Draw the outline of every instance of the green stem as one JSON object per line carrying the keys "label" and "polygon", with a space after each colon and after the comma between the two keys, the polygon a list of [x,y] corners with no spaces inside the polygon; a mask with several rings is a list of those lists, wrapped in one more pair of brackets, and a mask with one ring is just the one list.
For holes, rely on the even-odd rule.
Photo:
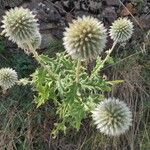
{"label": "green stem", "polygon": [[44,64],[43,61],[36,51],[36,48],[35,50],[30,42],[26,43],[28,44],[30,51],[33,55],[33,56],[38,63],[44,68],[48,71],[49,75],[54,79],[55,79],[55,76],[47,65]]}
{"label": "green stem", "polygon": [[76,83],[79,83],[80,70],[81,62],[81,61],[82,60],[78,59],[76,71]]}
{"label": "green stem", "polygon": [[90,79],[92,79],[94,75],[96,75],[99,71],[104,65],[107,60],[109,59],[110,55],[114,49],[117,43],[117,39],[116,42],[115,40],[112,46],[110,50],[109,48],[107,55],[100,65],[99,65],[95,71],[91,74]]}
{"label": "green stem", "polygon": [[109,48],[109,50],[106,57],[105,58],[101,64],[101,67],[103,67],[103,66],[108,59],[109,59],[110,55],[114,49],[117,43],[117,39],[116,42],[115,40],[112,46],[110,50]]}

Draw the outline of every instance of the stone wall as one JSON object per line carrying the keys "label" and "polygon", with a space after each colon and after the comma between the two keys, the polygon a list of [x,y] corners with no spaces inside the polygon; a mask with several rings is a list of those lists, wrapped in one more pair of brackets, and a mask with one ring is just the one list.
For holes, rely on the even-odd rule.
{"label": "stone wall", "polygon": [[[43,49],[49,46],[50,41],[54,39],[60,39],[62,38],[64,29],[70,21],[78,16],[89,15],[96,17],[102,21],[103,21],[106,27],[109,27],[113,21],[117,18],[121,16],[124,17],[129,17],[134,21],[136,26],[138,27],[137,31],[138,31],[140,27],[139,26],[126,10],[123,6],[120,0],[0,0],[0,21],[1,23],[2,16],[5,12],[6,11],[16,6],[23,6],[24,8],[28,8],[34,12],[36,14],[39,21],[40,27],[40,31],[42,35],[42,40],[41,49]],[[142,8],[139,12],[139,4],[137,4],[136,0],[132,0],[132,4],[130,0],[122,0],[123,4],[129,9],[129,3],[130,5],[130,10],[137,20],[141,24],[141,28],[144,29],[148,30],[150,27],[150,14],[147,13],[150,11],[150,2],[147,1],[149,0],[144,0],[144,3],[142,3]],[[141,36],[142,35],[138,32],[136,36],[136,39],[140,38]],[[14,46],[9,42],[8,46]]]}

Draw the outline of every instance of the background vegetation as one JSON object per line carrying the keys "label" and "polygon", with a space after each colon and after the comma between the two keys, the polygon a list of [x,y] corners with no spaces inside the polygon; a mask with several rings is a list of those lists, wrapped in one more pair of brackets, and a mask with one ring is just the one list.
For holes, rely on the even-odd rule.
{"label": "background vegetation", "polygon": [[[0,112],[0,149],[5,149],[9,150],[13,149],[20,150],[38,149],[43,150],[47,149],[54,150],[52,149],[69,150],[77,149],[86,150],[92,150],[101,149],[102,146],[104,150],[115,149],[133,149],[146,150],[150,149],[150,127],[149,129],[150,121],[149,117],[150,109],[149,94],[150,72],[149,68],[150,64],[150,56],[147,51],[145,52],[139,52],[142,50],[138,49],[129,50],[122,47],[118,47],[114,52],[114,63],[110,65],[109,64],[101,71],[108,78],[113,80],[118,79],[125,80],[124,83],[115,87],[111,93],[107,93],[109,95],[113,94],[121,99],[127,100],[125,101],[132,106],[132,110],[134,114],[134,122],[131,131],[126,133],[127,134],[118,138],[110,138],[105,136],[101,134],[95,130],[90,128],[89,120],[84,120],[82,127],[79,132],[71,131],[66,135],[61,134],[55,139],[52,138],[50,133],[53,128],[53,124],[57,118],[53,113],[52,108],[53,107],[49,102],[45,105],[37,109],[33,101],[33,93],[30,86],[21,87],[21,86],[13,88],[5,95],[1,95]],[[4,49],[1,51],[0,58],[1,60],[0,67],[6,67],[10,66],[16,69],[19,74],[20,78],[29,76],[35,69],[37,65],[30,56],[24,54],[24,52],[17,49],[12,49],[6,50],[1,40],[1,47]],[[61,42],[57,41],[52,44],[52,46],[44,53],[54,56],[55,50],[60,49],[61,52],[62,48]]]}

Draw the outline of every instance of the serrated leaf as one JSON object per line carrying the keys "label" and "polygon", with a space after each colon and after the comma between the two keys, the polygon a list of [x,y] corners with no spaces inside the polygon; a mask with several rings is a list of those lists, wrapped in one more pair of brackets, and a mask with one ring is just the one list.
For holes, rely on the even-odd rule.
{"label": "serrated leaf", "polygon": [[111,85],[116,85],[124,82],[124,80],[116,80],[112,81],[109,81],[105,82]]}

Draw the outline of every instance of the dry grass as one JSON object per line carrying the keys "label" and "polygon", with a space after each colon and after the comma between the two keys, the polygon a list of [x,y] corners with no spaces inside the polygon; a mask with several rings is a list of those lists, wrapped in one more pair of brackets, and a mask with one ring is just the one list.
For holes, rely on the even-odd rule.
{"label": "dry grass", "polygon": [[[149,89],[148,87],[150,86],[147,82],[142,75],[144,70],[143,65],[140,65],[138,61],[139,61],[139,56],[137,56],[132,58],[126,60],[119,64],[115,67],[113,67],[112,72],[112,78],[110,79],[115,80],[120,79],[124,80],[124,83],[116,87],[114,87],[110,96],[114,96],[117,97],[122,100],[126,101],[126,102],[130,107],[133,113],[133,125],[131,129],[126,135],[126,140],[124,141],[127,141],[126,145],[129,145],[131,150],[139,149],[140,150],[143,148],[145,142],[144,139],[145,133],[147,137],[147,140],[149,140],[150,134],[148,131],[149,121],[148,123],[149,113],[150,110],[146,108],[146,104],[147,106],[150,98]],[[122,147],[123,150],[126,147]],[[147,150],[145,149],[143,149],[143,150]],[[140,134],[142,133],[143,135]],[[122,144],[125,142],[121,143]]]}

